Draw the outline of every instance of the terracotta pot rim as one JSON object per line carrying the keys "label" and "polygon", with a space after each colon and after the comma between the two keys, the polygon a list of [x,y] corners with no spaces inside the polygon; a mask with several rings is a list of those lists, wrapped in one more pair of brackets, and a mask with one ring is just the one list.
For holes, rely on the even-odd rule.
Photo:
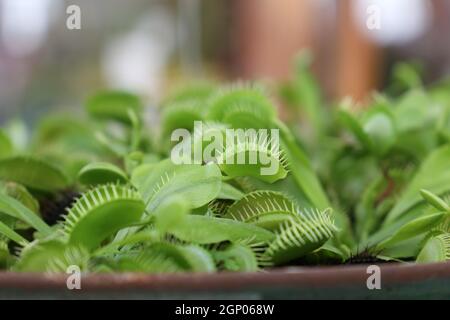
{"label": "terracotta pot rim", "polygon": [[[242,288],[268,287],[272,286],[287,287],[314,287],[318,288],[348,286],[364,286],[369,275],[367,265],[359,265],[355,266],[303,267],[293,267],[274,269],[266,272],[250,273],[213,273],[209,274],[201,273],[169,274],[152,275],[127,273],[121,274],[94,274],[82,275],[83,290],[99,291],[119,289],[130,290],[138,290],[169,291],[222,290]],[[439,279],[450,279],[450,262],[431,264],[379,264],[383,283],[394,284],[403,284],[429,281]],[[56,275],[24,273],[0,272],[0,289],[10,288],[32,290],[66,288],[67,274]]]}

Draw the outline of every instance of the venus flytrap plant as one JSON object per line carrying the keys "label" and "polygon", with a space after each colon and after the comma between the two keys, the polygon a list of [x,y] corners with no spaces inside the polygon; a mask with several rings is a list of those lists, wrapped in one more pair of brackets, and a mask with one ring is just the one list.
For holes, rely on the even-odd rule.
{"label": "venus flytrap plant", "polygon": [[6,133],[2,130],[0,130],[0,158],[4,158],[12,155],[14,150],[14,147],[10,139]]}
{"label": "venus flytrap plant", "polygon": [[450,215],[450,205],[443,199],[437,196],[428,190],[422,189],[420,192],[424,200],[430,205],[436,209],[440,211],[449,213]]}
{"label": "venus flytrap plant", "polygon": [[215,265],[213,260],[209,253],[200,247],[196,246],[189,246],[177,245],[169,243],[155,243],[143,248],[140,252],[125,254],[118,259],[119,270],[139,272],[160,273],[195,272],[211,272],[215,271]]}
{"label": "venus flytrap plant", "polygon": [[97,248],[103,240],[120,230],[140,221],[145,209],[145,205],[140,195],[131,187],[111,184],[97,187],[87,192],[79,199],[74,204],[69,210],[64,222],[63,232],[69,237],[69,244],[82,246],[92,250]]}
{"label": "venus flytrap plant", "polygon": [[265,253],[275,264],[288,262],[306,255],[318,249],[330,239],[337,230],[332,219],[327,211],[323,212],[313,210],[309,211],[306,210],[305,213],[300,214],[291,218],[280,226],[280,231],[277,232],[275,240],[270,243],[268,248]]}
{"label": "venus flytrap plant", "polygon": [[297,215],[297,209],[294,204],[294,203],[281,193],[270,191],[256,191],[246,195],[246,196],[229,207],[225,216],[223,217],[257,225],[269,230],[277,230],[283,222],[287,222],[293,216]]}
{"label": "venus flytrap plant", "polygon": [[52,234],[52,230],[43,220],[27,207],[17,200],[9,196],[4,194],[0,194],[0,212],[16,219],[25,223],[30,227],[37,231],[43,236],[48,236]]}
{"label": "venus flytrap plant", "polygon": [[[286,159],[278,144],[268,138],[252,137],[243,141],[238,141],[234,148],[230,149],[225,147],[223,152],[219,154],[217,160],[220,165],[221,170],[230,178],[243,177],[247,176],[254,177],[266,182],[271,183],[286,177],[288,173]],[[248,159],[250,163],[240,163],[238,159]]]}
{"label": "venus flytrap plant", "polygon": [[422,243],[422,248],[416,259],[417,262],[422,263],[442,262],[450,260],[450,207],[449,202],[426,190],[421,190],[421,194],[425,201],[436,210],[446,213],[442,223],[441,223],[429,232]]}
{"label": "venus flytrap plant", "polygon": [[[28,209],[37,215],[40,215],[40,206],[38,202],[28,191],[25,187],[21,185],[14,182],[0,183],[0,193],[10,197],[18,201]],[[12,216],[7,214],[0,211],[0,222],[2,222],[12,229],[19,230],[23,230],[29,228],[29,224],[26,223]]]}
{"label": "venus flytrap plant", "polygon": [[0,160],[0,179],[7,181],[11,181],[19,183],[29,188],[45,192],[51,192],[69,187],[69,182],[67,176],[57,167],[44,160],[25,156],[16,156]]}
{"label": "venus flytrap plant", "polygon": [[89,98],[86,104],[86,110],[92,117],[104,120],[116,120],[124,123],[130,125],[132,124],[134,119],[130,119],[129,110],[137,114],[141,114],[143,107],[138,97],[127,92],[115,91],[111,91],[109,92],[102,92]]}
{"label": "venus flytrap plant", "polygon": [[37,240],[25,246],[20,253],[18,262],[14,265],[13,270],[21,272],[34,272],[57,273],[61,273],[66,272],[67,268],[72,265],[77,265],[81,270],[86,271],[88,270],[88,264],[90,256],[88,251],[82,247],[70,246],[60,239]]}
{"label": "venus flytrap plant", "polygon": [[217,197],[217,199],[236,201],[242,199],[245,195],[242,191],[230,184],[222,181],[220,193]]}
{"label": "venus flytrap plant", "polygon": [[257,85],[251,85],[240,84],[219,90],[216,94],[211,97],[207,108],[207,119],[229,124],[234,128],[239,128],[243,129],[248,128],[271,128],[272,122],[276,117],[276,110],[266,96],[261,86]]}
{"label": "venus flytrap plant", "polygon": [[[306,156],[297,143],[295,138],[290,131],[282,122],[277,119],[276,111],[264,94],[262,88],[258,87],[246,87],[241,85],[225,90],[212,99],[209,109],[209,118],[218,121],[223,121],[237,128],[250,128],[254,129],[265,128],[274,128],[278,129],[280,133],[281,143],[280,147],[285,154],[287,161],[283,160],[283,168],[288,167],[292,172],[293,177],[300,188],[307,196],[313,205],[324,209],[329,206],[328,200],[315,174],[312,169]],[[244,123],[242,119],[248,119]]]}
{"label": "venus flytrap plant", "polygon": [[213,251],[213,256],[216,262],[222,270],[232,271],[253,272],[261,270],[262,267],[267,267],[271,265],[269,260],[264,257],[262,252],[258,252],[251,246],[244,244],[235,243],[237,244],[230,244],[225,246],[225,248],[219,249]]}
{"label": "venus flytrap plant", "polygon": [[448,159],[450,159],[450,145],[444,145],[444,146],[433,151],[423,162],[421,166],[390,213],[388,214],[386,224],[404,215],[407,215],[410,209],[421,202],[420,190],[425,189],[438,194],[444,194],[450,191],[450,166],[448,166]]}
{"label": "venus flytrap plant", "polygon": [[167,139],[171,135],[174,130],[182,128],[189,130],[193,130],[195,121],[200,121],[205,120],[205,107],[204,102],[198,101],[184,101],[170,104],[164,107],[162,114],[162,137]]}
{"label": "venus flytrap plant", "polygon": [[4,223],[0,221],[0,234],[2,234],[13,241],[21,245],[25,245],[29,242],[28,241],[5,224]]}
{"label": "venus flytrap plant", "polygon": [[[356,139],[359,154],[372,161],[372,168],[368,165],[363,166],[367,172],[373,171],[377,180],[367,179],[373,183],[366,184],[366,190],[358,196],[362,199],[356,205],[356,232],[359,242],[355,248],[375,246],[383,249],[384,254],[410,259],[415,257],[420,247],[420,242],[433,225],[432,220],[424,210],[424,203],[420,196],[420,188],[426,188],[439,194],[445,194],[448,190],[449,177],[445,174],[449,157],[448,146],[439,142],[437,125],[432,125],[438,121],[436,116],[446,112],[447,105],[438,106],[431,96],[424,92],[422,88],[413,88],[403,93],[398,97],[375,95],[373,107],[361,112],[356,118],[347,108],[338,112],[344,126]],[[358,167],[355,157],[348,157],[348,166]],[[413,228],[427,221],[431,222],[420,231]],[[362,184],[363,180],[350,175],[350,180]],[[361,184],[358,189],[359,193],[364,188]],[[399,232],[406,238],[397,237]]]}
{"label": "venus flytrap plant", "polygon": [[418,255],[416,261],[420,263],[434,263],[441,262],[450,261],[450,233],[438,233],[428,236],[422,249]]}
{"label": "venus flytrap plant", "polygon": [[[9,130],[0,131],[0,268],[22,272],[65,272],[70,265],[78,265],[83,272],[132,272],[155,273],[238,271],[253,272],[286,265],[355,263],[363,261],[396,261],[439,262],[449,260],[449,205],[446,197],[450,192],[449,160],[448,91],[445,85],[435,86],[428,92],[421,86],[405,87],[401,96],[375,96],[371,109],[354,114],[351,110],[327,111],[321,108],[319,91],[307,69],[308,61],[302,60],[285,96],[317,126],[310,138],[297,134],[298,126],[288,126],[279,119],[274,104],[261,86],[241,84],[219,88],[211,84],[194,85],[174,92],[163,103],[160,132],[146,126],[143,115],[143,103],[134,95],[123,92],[103,92],[88,99],[86,109],[89,119],[79,119],[62,115],[47,118],[39,125],[28,148]],[[194,155],[208,149],[218,136],[223,139],[216,142],[217,151],[197,161]],[[175,129],[180,129],[191,138],[176,146],[172,138]],[[227,145],[227,130],[240,130],[245,134],[233,136],[233,149]],[[320,117],[331,112],[331,119],[340,119],[341,127]],[[353,142],[338,135],[342,129],[353,136]],[[189,150],[182,158],[173,158],[184,149]],[[195,161],[188,163],[181,161],[193,156]],[[316,168],[326,168],[326,172],[316,173]],[[277,169],[267,172],[271,164]],[[245,135],[252,130],[257,135]]]}
{"label": "venus flytrap plant", "polygon": [[444,221],[449,216],[444,212],[435,213],[417,218],[405,224],[401,227],[392,235],[377,245],[377,249],[381,251],[384,249],[391,247],[400,243],[406,240],[419,236],[424,235]]}
{"label": "venus flytrap plant", "polygon": [[84,185],[91,186],[106,184],[111,183],[121,183],[123,184],[128,182],[128,178],[125,172],[120,168],[112,164],[103,162],[95,162],[87,165],[82,168],[79,173],[78,178],[79,182]]}
{"label": "venus flytrap plant", "polygon": [[387,153],[393,146],[396,140],[396,130],[393,117],[389,110],[384,106],[373,106],[369,111],[365,111],[361,119],[356,119],[349,111],[342,109],[339,114],[342,121],[345,125],[353,134],[360,144],[376,156],[380,157]]}
{"label": "venus flytrap plant", "polygon": [[197,215],[187,215],[181,222],[171,226],[168,232],[183,241],[192,243],[205,245],[218,243],[226,241],[231,241],[248,240],[255,243],[267,243],[274,239],[274,234],[271,232],[259,227],[230,219],[219,218]]}
{"label": "venus flytrap plant", "polygon": [[10,267],[14,262],[14,257],[10,254],[8,246],[8,242],[3,240],[0,240],[0,269],[9,269]]}
{"label": "venus flytrap plant", "polygon": [[197,208],[205,205],[216,197],[220,193],[221,187],[221,173],[216,164],[200,165],[176,165],[169,159],[156,164],[144,165],[135,169],[132,176],[131,180],[140,192],[146,204],[147,210],[153,211],[168,197],[175,194],[184,196],[190,203],[192,208]]}

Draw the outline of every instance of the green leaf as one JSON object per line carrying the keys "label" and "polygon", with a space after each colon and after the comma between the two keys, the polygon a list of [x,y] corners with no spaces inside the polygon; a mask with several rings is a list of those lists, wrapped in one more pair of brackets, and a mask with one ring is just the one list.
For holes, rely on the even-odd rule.
{"label": "green leaf", "polygon": [[292,174],[297,184],[310,202],[312,206],[322,210],[330,207],[328,198],[316,174],[312,168],[307,156],[297,143],[289,129],[281,122],[277,122],[277,125],[280,131],[280,135],[282,140],[282,149],[285,151],[289,170]]}
{"label": "green leaf", "polygon": [[80,247],[69,246],[59,240],[46,240],[42,241],[36,241],[26,246],[21,253],[19,262],[14,267],[14,271],[25,272],[38,272],[66,274],[69,267],[74,265],[80,268],[81,271],[86,271],[88,268],[89,258],[89,253],[84,248]]}
{"label": "green leaf", "polygon": [[233,200],[240,200],[243,196],[244,198],[244,193],[230,184],[223,182],[221,186],[221,190],[218,196],[217,197],[218,199]]}
{"label": "green leaf", "polygon": [[182,255],[188,262],[192,271],[197,272],[201,272],[208,273],[216,271],[216,267],[213,258],[210,253],[206,250],[199,246],[193,245],[183,246],[181,250]]}
{"label": "green leaf", "polygon": [[258,178],[258,179],[269,183],[273,183],[286,177],[288,173],[286,166],[286,162],[283,154],[279,149],[279,145],[273,145],[271,146],[266,143],[256,142],[242,142],[244,143],[238,143],[232,150],[226,149],[219,159],[219,165],[222,171],[226,173],[229,178],[233,178],[247,176]]}
{"label": "green leaf", "polygon": [[434,194],[424,189],[420,191],[420,192],[423,198],[432,206],[438,210],[441,211],[450,213],[450,206],[443,200]]}
{"label": "green leaf", "polygon": [[340,120],[344,125],[354,136],[358,141],[360,144],[366,148],[371,148],[371,142],[369,137],[360,123],[349,110],[342,109],[338,111],[338,116]]}
{"label": "green leaf", "polygon": [[373,107],[368,113],[365,117],[363,127],[364,131],[367,135],[371,141],[370,145],[371,149],[376,155],[381,156],[385,155],[392,147],[396,143],[397,137],[396,130],[393,117],[385,108],[379,107]]}
{"label": "green leaf", "polygon": [[257,86],[246,86],[244,85],[222,90],[212,97],[208,108],[207,119],[215,121],[219,121],[230,124],[235,128],[239,128],[243,129],[250,128],[268,128],[276,117],[276,111],[271,102],[265,96],[262,88]]}
{"label": "green leaf", "polygon": [[145,247],[139,252],[125,254],[119,257],[118,266],[120,271],[135,272],[158,273],[170,273],[187,271],[198,272],[210,272],[215,271],[215,267],[214,262],[210,254],[205,250],[197,246],[190,245],[186,246],[168,243],[161,242],[151,244]]}
{"label": "green leaf", "polygon": [[14,262],[14,257],[10,254],[7,242],[5,241],[0,241],[0,270],[8,270],[10,267]]}
{"label": "green leaf", "polygon": [[405,240],[413,238],[417,236],[428,232],[440,224],[443,220],[448,214],[444,212],[441,212],[433,214],[424,216],[413,220],[407,223],[397,230],[394,234],[377,245],[377,248],[381,250],[395,245]]}
{"label": "green leaf", "polygon": [[116,166],[109,163],[103,162],[95,162],[87,165],[82,168],[79,173],[78,179],[82,184],[87,185],[93,186],[102,184],[113,183],[127,183],[128,179],[126,174],[123,170]]}
{"label": "green leaf", "polygon": [[145,210],[145,206],[139,194],[131,187],[115,185],[100,186],[86,193],[73,204],[64,222],[64,231],[68,236],[70,245],[85,247],[90,250],[96,249],[105,239],[120,230],[139,222]]}
{"label": "green leaf", "polygon": [[175,89],[169,93],[168,97],[165,98],[163,105],[165,106],[173,103],[184,102],[189,102],[196,101],[206,103],[210,97],[214,94],[216,89],[215,84],[210,82],[211,81],[205,82],[201,81],[199,82],[189,83]]}
{"label": "green leaf", "polygon": [[270,191],[256,191],[246,195],[245,197],[230,206],[224,218],[228,218],[243,222],[250,223],[263,228],[274,231],[278,229],[283,223],[290,221],[290,219],[298,214],[298,209],[291,200],[281,193]]}
{"label": "green leaf", "polygon": [[250,272],[254,272],[259,270],[258,259],[253,250],[249,247],[244,245],[237,244],[233,244],[222,250],[218,250],[213,252],[214,258],[220,266],[221,264],[225,270],[231,271]]}
{"label": "green leaf", "polygon": [[156,230],[150,229],[143,229],[145,230],[134,233],[126,234],[123,238],[119,240],[115,239],[111,242],[99,248],[92,253],[92,256],[99,257],[112,255],[120,252],[120,248],[141,243],[155,243],[160,241],[160,234]]}
{"label": "green leaf", "polygon": [[4,213],[15,218],[20,220],[26,223],[38,231],[45,236],[52,234],[52,230],[42,219],[29,209],[17,200],[11,197],[0,193],[0,212]]}
{"label": "green leaf", "polygon": [[418,256],[416,261],[419,263],[435,263],[449,261],[450,259],[450,233],[442,233],[444,234],[439,234],[429,237]]}
{"label": "green leaf", "polygon": [[4,194],[13,198],[17,200],[21,203],[26,207],[36,214],[39,214],[39,203],[28,191],[25,187],[19,184],[12,182],[0,182],[0,193]]}
{"label": "green leaf", "polygon": [[19,244],[21,244],[23,245],[28,243],[28,241],[20,235],[6,225],[0,221],[0,234],[4,234],[3,235]]}
{"label": "green leaf", "polygon": [[8,135],[15,151],[24,151],[28,146],[29,134],[28,129],[24,121],[20,119],[15,118],[8,122],[5,127],[5,133]]}
{"label": "green leaf", "polygon": [[291,218],[290,221],[283,223],[275,238],[269,245],[265,254],[276,265],[291,261],[306,255],[318,249],[326,243],[334,234],[337,230],[332,220],[328,211],[323,212],[317,211],[306,211],[306,215]]}
{"label": "green leaf", "polygon": [[418,89],[405,93],[398,102],[393,110],[395,121],[397,125],[397,129],[401,132],[411,131],[423,128],[434,119],[432,102],[423,90]]}
{"label": "green leaf", "polygon": [[377,256],[381,259],[389,261],[390,260],[394,261],[398,259],[398,262],[407,261],[415,258],[419,254],[420,248],[426,236],[426,235],[422,234],[422,235],[417,236],[398,243],[398,244],[390,246],[382,251],[382,253]]}
{"label": "green leaf", "polygon": [[183,128],[192,131],[194,128],[194,121],[201,121],[205,119],[205,107],[204,102],[198,101],[186,101],[184,102],[173,103],[165,106],[162,112],[161,126],[162,128],[162,135],[164,138],[169,137],[174,130]]}
{"label": "green leaf", "polygon": [[116,120],[127,124],[131,124],[131,122],[128,111],[130,109],[140,116],[143,107],[138,97],[130,93],[118,91],[108,91],[99,93],[89,98],[86,104],[86,111],[92,116],[99,119]]}
{"label": "green leaf", "polygon": [[164,234],[170,230],[173,225],[180,223],[180,221],[184,221],[185,217],[190,213],[190,204],[188,200],[176,194],[172,196],[165,199],[163,203],[151,214],[155,219],[155,224],[156,228],[160,233]]}
{"label": "green leaf", "polygon": [[[295,59],[295,73],[294,78],[285,89],[285,96],[289,94],[288,100],[289,106],[296,108],[297,113],[300,113],[301,116],[306,116],[306,124],[310,124],[315,138],[316,139],[323,135],[327,116],[321,96],[321,90],[311,70],[311,66],[313,59],[311,52],[308,50],[303,50]],[[294,119],[289,119],[290,121],[294,121],[298,120],[297,117]]]}
{"label": "green leaf", "polygon": [[228,219],[217,218],[195,215],[189,215],[179,222],[179,223],[172,225],[168,231],[179,239],[197,244],[210,244],[219,243],[225,241],[234,241],[251,239],[254,243],[261,242],[265,243],[275,238],[273,233],[256,226]]}
{"label": "green leaf", "polygon": [[392,79],[393,84],[392,85],[392,89],[401,90],[414,89],[422,86],[422,81],[420,72],[421,66],[416,63],[410,62],[399,62],[394,65]]}
{"label": "green leaf", "polygon": [[425,189],[435,194],[440,195],[450,191],[450,167],[449,163],[450,155],[450,145],[447,145],[433,151],[422,164],[394,207],[389,213],[386,219],[385,224],[393,222],[398,219],[403,215],[407,215],[409,210],[421,202],[420,190]]}
{"label": "green leaf", "polygon": [[14,150],[14,147],[10,139],[5,133],[3,130],[0,130],[0,158],[3,158],[11,156]]}
{"label": "green leaf", "polygon": [[377,156],[382,156],[388,152],[393,146],[397,140],[397,136],[394,119],[389,110],[385,107],[381,105],[376,105],[367,111],[358,120],[348,109],[347,102],[344,101],[343,108],[337,113],[340,120],[359,142],[363,148],[370,151]]}
{"label": "green leaf", "polygon": [[0,160],[0,179],[19,183],[25,186],[36,190],[50,192],[65,189],[70,185],[67,177],[60,169],[49,163],[43,160],[32,157],[18,156]]}
{"label": "green leaf", "polygon": [[132,109],[128,109],[128,114],[130,121],[131,125],[130,142],[130,148],[131,152],[136,151],[138,151],[141,142],[142,136],[142,127],[141,120],[135,110]]}
{"label": "green leaf", "polygon": [[205,205],[216,197],[220,193],[222,176],[219,169],[216,164],[200,165],[175,165],[169,158],[154,165],[144,165],[137,168],[133,172],[131,181],[139,190],[146,204],[147,211],[153,212],[168,197],[175,194],[188,199],[192,208],[198,208]]}

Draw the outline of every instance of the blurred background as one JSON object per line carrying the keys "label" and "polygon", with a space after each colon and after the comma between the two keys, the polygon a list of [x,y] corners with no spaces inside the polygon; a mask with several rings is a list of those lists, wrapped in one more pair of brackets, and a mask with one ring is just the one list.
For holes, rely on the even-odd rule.
{"label": "blurred background", "polygon": [[[384,88],[395,62],[405,60],[417,61],[428,84],[450,73],[450,43],[448,39],[450,28],[450,1],[446,0],[180,0],[157,1],[149,0],[0,0],[0,118],[1,122],[20,114],[32,120],[53,109],[77,107],[93,92],[107,88],[118,88],[130,90],[144,96],[150,103],[157,103],[170,87],[191,79],[245,80],[250,79],[264,79],[269,82],[283,82],[292,77],[294,58],[302,49],[308,48],[313,58],[312,68],[330,102],[348,95],[363,102],[373,90]],[[70,15],[66,11],[69,5],[77,5],[81,10],[81,29],[68,30],[66,23]]]}

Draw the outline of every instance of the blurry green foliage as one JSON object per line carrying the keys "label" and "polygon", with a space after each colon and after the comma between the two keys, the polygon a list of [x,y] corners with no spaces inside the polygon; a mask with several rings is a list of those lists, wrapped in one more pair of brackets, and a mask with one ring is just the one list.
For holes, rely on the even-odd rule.
{"label": "blurry green foliage", "polygon": [[[26,139],[27,129],[18,121],[7,124],[0,133],[0,268],[28,272],[65,272],[67,267],[74,264],[89,272],[178,272],[253,271],[283,265],[351,262],[362,251],[371,253],[373,259],[427,262],[446,261],[450,256],[450,84],[445,82],[425,89],[416,67],[406,64],[396,66],[390,90],[375,95],[369,105],[359,109],[347,98],[336,108],[327,108],[316,81],[309,70],[311,55],[304,53],[298,57],[292,80],[279,86],[280,99],[289,106],[291,122],[283,123],[279,118],[272,99],[261,84],[238,84],[220,87],[212,83],[193,84],[170,95],[162,102],[160,126],[157,131],[146,124],[143,105],[138,96],[124,92],[102,92],[91,97],[86,104],[87,118],[79,118],[69,115],[50,115],[38,123],[30,138]],[[241,143],[236,151],[225,156],[247,155],[254,150],[278,161],[278,171],[268,177],[261,174],[262,162],[240,165],[206,163],[177,165],[169,159],[172,146],[171,133],[176,129],[194,130],[194,121],[203,121],[205,132],[223,134],[227,128],[256,129],[279,129],[279,152],[265,144]],[[302,137],[297,123],[309,123],[311,134]]]}

